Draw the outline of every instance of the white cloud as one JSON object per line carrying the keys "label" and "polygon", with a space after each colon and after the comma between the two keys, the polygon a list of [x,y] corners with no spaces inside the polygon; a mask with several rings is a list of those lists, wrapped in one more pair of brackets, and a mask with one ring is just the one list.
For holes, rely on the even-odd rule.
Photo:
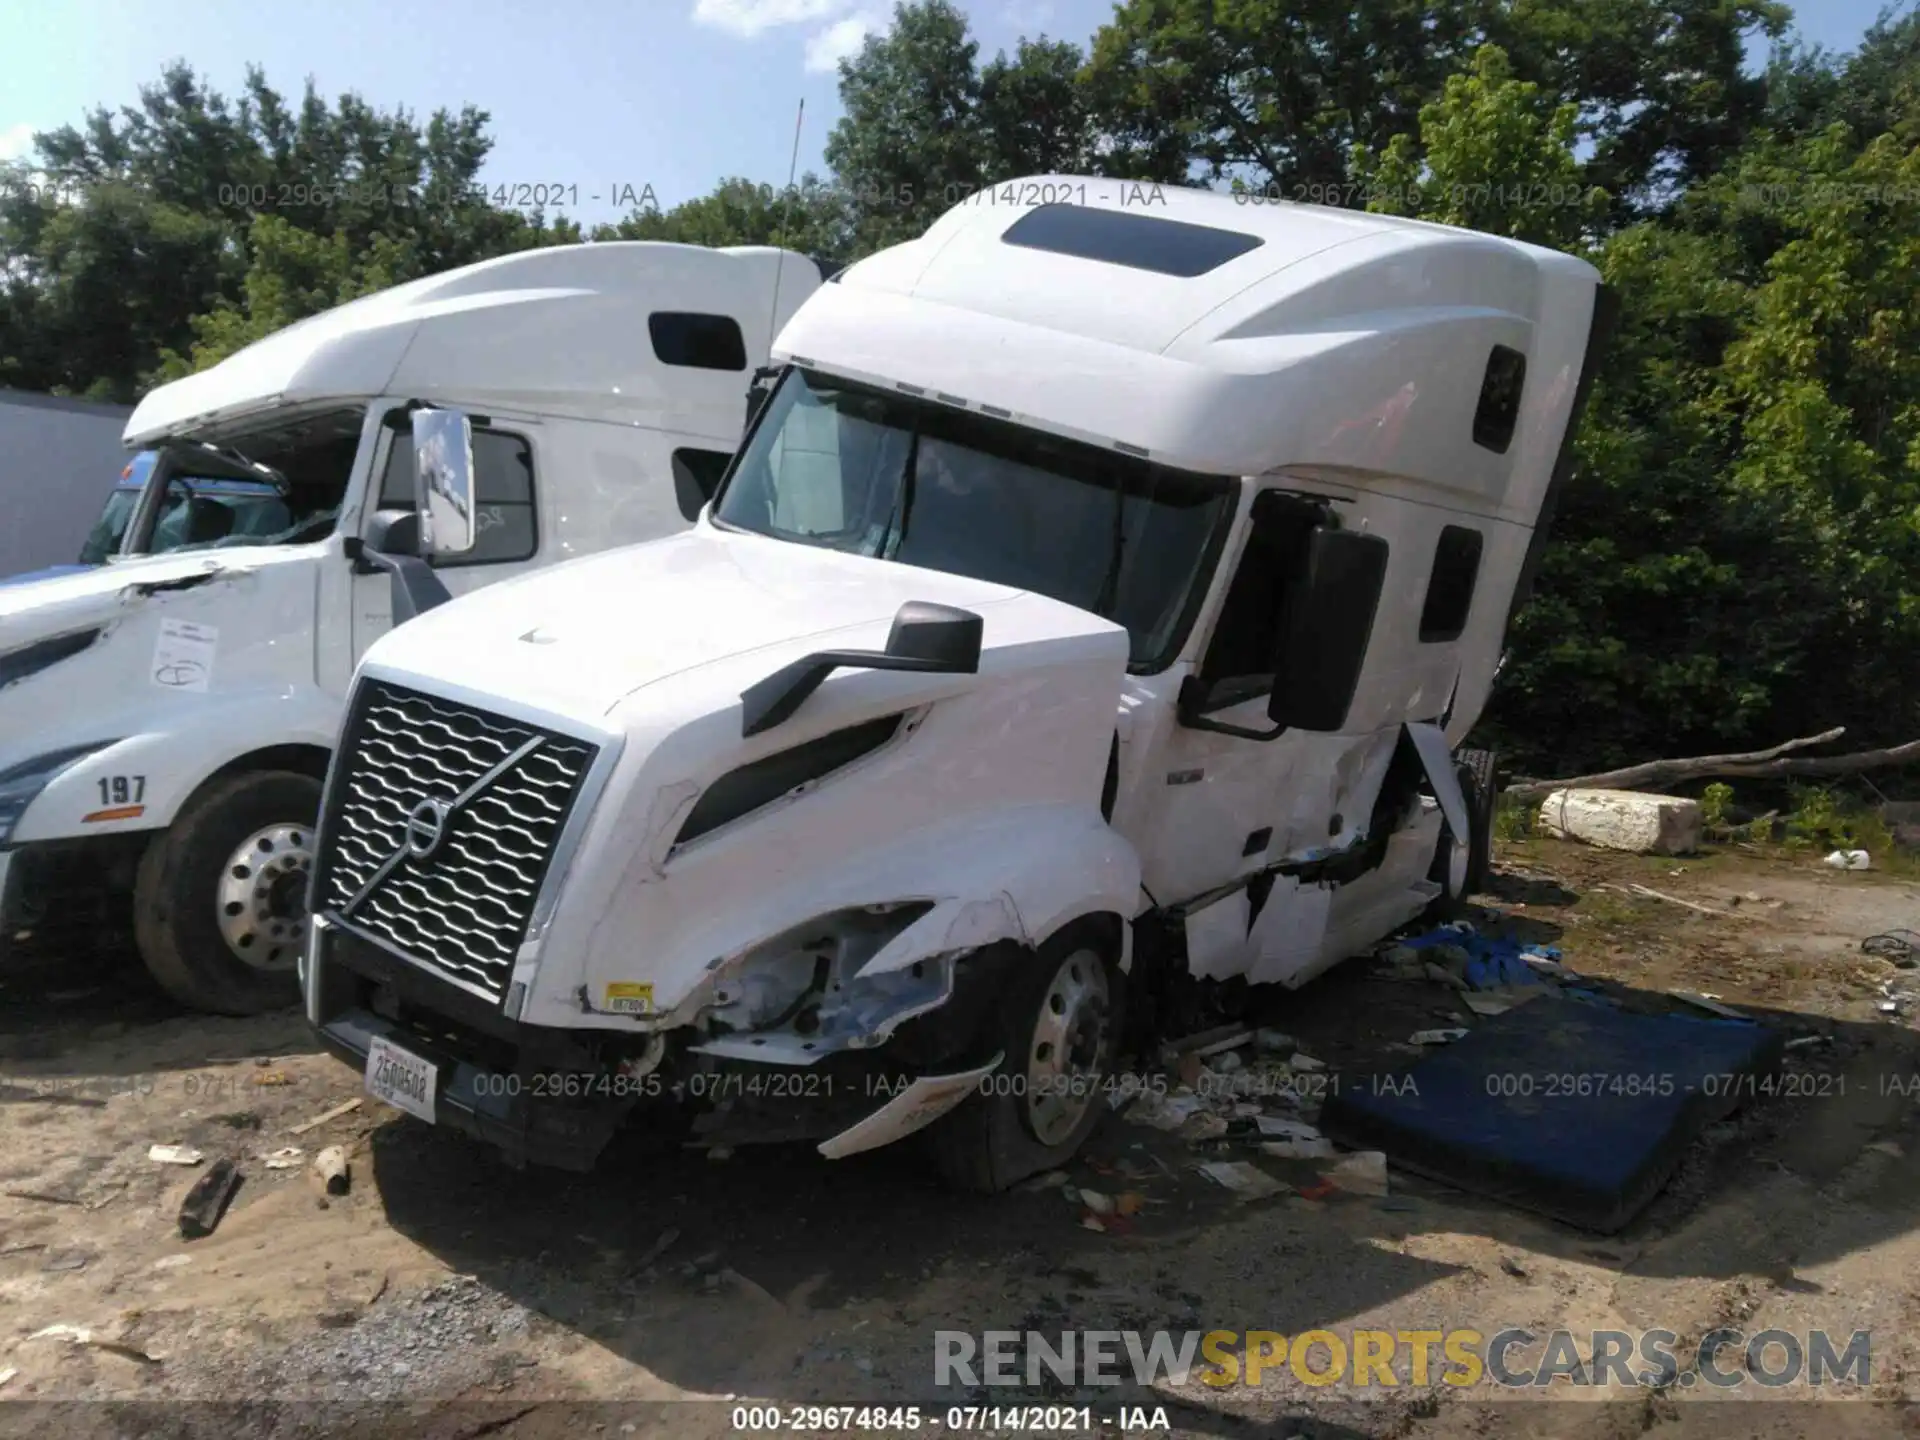
{"label": "white cloud", "polygon": [[31,154],[33,147],[33,137],[36,126],[24,122],[0,130],[0,163],[24,158]]}
{"label": "white cloud", "polygon": [[869,35],[883,32],[886,28],[886,20],[868,15],[854,15],[842,19],[808,37],[805,48],[805,69],[813,73],[830,73],[836,71],[839,61],[856,55]]}
{"label": "white cloud", "polygon": [[743,37],[751,37],[771,28],[820,20],[847,8],[847,0],[695,0],[692,17],[695,23],[707,25]]}

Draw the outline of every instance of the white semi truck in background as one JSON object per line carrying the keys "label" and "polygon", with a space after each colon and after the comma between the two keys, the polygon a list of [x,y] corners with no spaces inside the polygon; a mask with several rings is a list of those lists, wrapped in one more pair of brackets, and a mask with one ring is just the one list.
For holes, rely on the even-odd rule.
{"label": "white semi truck in background", "polygon": [[[780,380],[694,529],[460,599],[382,637],[359,665],[325,795],[302,974],[309,1022],[382,1101],[497,1144],[512,1160],[585,1168],[623,1123],[686,1120],[711,1143],[808,1136],[835,1157],[925,1131],[950,1180],[994,1190],[1071,1156],[1106,1107],[1126,1002],[1221,980],[1296,986],[1424,912],[1462,899],[1484,870],[1494,794],[1487,761],[1457,751],[1486,703],[1513,608],[1530,581],[1609,313],[1595,269],[1563,254],[1458,229],[1305,205],[1244,207],[1221,195],[1055,175],[1005,185],[819,288],[777,339]],[[474,536],[469,420],[445,410],[419,413],[424,551],[462,555]]]}
{"label": "white semi truck in background", "polygon": [[0,388],[0,584],[8,585],[83,568],[83,546],[128,461],[121,448],[122,432],[132,411],[128,406]]}
{"label": "white semi truck in background", "polygon": [[[518,253],[403,285],[294,324],[205,371],[153,390],[124,425],[124,445],[153,457],[143,486],[108,506],[110,562],[85,572],[0,589],[0,959],[36,951],[78,963],[90,946],[131,932],[152,975],[182,1003],[218,1013],[248,1013],[293,1003],[318,797],[357,658],[395,623],[388,581],[360,550],[405,551],[415,522],[411,411],[453,405],[473,416],[474,546],[430,563],[444,591],[460,595],[612,547],[688,527],[738,444],[748,386],[777,329],[822,282],[814,261],[786,250],[616,242]],[[102,465],[90,519],[120,468]],[[633,623],[678,623],[675,605]]]}

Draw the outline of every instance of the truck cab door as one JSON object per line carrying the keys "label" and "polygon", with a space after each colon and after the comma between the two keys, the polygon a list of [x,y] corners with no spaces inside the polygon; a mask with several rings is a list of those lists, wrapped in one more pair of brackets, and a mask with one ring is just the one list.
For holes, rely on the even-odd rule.
{"label": "truck cab door", "polygon": [[1392,736],[1373,747],[1339,734],[1362,670],[1385,566],[1385,541],[1341,530],[1328,502],[1272,488],[1254,496],[1244,543],[1197,671],[1186,679],[1152,784],[1159,795],[1141,845],[1147,884],[1162,903],[1187,906],[1189,964],[1201,978],[1283,981],[1317,960],[1331,913],[1331,891],[1272,871],[1283,861],[1303,862],[1349,838],[1366,816],[1343,813],[1342,795],[1372,794],[1392,755]]}
{"label": "truck cab door", "polygon": [[[542,553],[550,538],[543,534],[537,473],[540,448],[538,421],[497,416],[475,421],[472,432],[475,490],[476,544],[466,555],[433,561],[435,572],[456,599],[486,584],[514,577],[547,563]],[[361,518],[360,532],[364,537],[377,515],[414,510],[413,442],[408,408],[399,405],[386,413],[374,459],[374,477]],[[393,626],[390,582],[383,573],[354,574],[351,634],[353,663],[357,665],[370,645]]]}

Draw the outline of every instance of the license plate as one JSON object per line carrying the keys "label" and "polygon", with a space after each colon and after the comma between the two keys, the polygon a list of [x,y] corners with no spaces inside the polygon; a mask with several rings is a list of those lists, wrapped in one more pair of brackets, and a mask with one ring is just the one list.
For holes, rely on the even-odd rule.
{"label": "license plate", "polygon": [[437,1071],[432,1063],[382,1037],[374,1037],[370,1044],[365,1074],[365,1088],[371,1096],[428,1123],[435,1122]]}

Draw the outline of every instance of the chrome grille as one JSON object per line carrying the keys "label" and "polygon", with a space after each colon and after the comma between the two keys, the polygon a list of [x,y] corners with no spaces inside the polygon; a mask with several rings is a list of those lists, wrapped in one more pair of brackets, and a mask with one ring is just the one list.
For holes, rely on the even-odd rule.
{"label": "chrome grille", "polygon": [[[598,748],[589,743],[434,696],[369,679],[359,687],[325,808],[315,905],[496,1000],[503,998],[557,840]],[[409,817],[429,800],[448,806],[438,846],[409,850]]]}

